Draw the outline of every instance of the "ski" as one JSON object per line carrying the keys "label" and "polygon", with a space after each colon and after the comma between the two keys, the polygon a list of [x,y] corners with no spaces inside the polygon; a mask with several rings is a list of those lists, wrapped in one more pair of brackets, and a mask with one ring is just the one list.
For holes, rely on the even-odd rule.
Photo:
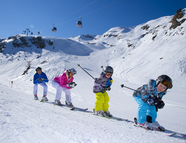
{"label": "ski", "polygon": [[42,99],[41,98],[40,102],[49,102],[47,101],[46,101]]}
{"label": "ski", "polygon": [[132,122],[130,120],[121,118],[119,117],[111,116],[113,117],[105,116],[100,116],[96,114],[95,113],[95,109],[93,109],[93,115],[105,118],[109,119],[118,120],[116,121],[121,121]]}
{"label": "ski", "polygon": [[117,120],[118,121],[128,121],[128,119],[124,119],[117,117],[113,116],[111,117],[104,117],[104,118]]}
{"label": "ski", "polygon": [[[71,110],[74,111],[87,111],[89,109],[87,108],[74,107],[69,107],[64,104],[60,104],[62,105],[57,105],[58,106],[62,107],[66,107]],[[57,104],[54,103],[53,101],[54,105],[55,105]]]}
{"label": "ski", "polygon": [[162,131],[154,130],[147,129],[143,127],[139,126],[135,124],[133,125],[136,127],[138,127],[146,130],[151,132],[161,134],[167,136],[172,136],[176,134],[174,133],[166,133]]}
{"label": "ski", "polygon": [[153,129],[155,130],[150,130],[139,126],[135,124],[134,126],[137,127],[142,128],[148,131],[155,133],[164,135],[170,137],[176,137],[174,136],[184,138],[186,137],[186,134],[183,134],[171,131],[172,132],[166,131],[168,130],[162,131],[157,130]]}
{"label": "ski", "polygon": [[137,127],[145,129],[145,130],[160,134],[170,137],[171,137],[175,136],[183,138],[186,137],[186,134],[183,134],[168,130],[165,129],[164,131],[156,130],[157,129],[152,130],[142,127],[138,125],[137,124],[137,120],[138,119],[134,118],[134,126]]}
{"label": "ski", "polygon": [[61,107],[63,106],[64,108],[64,106],[67,107],[65,104],[60,104],[62,105],[55,104],[55,102],[52,103],[55,105]]}
{"label": "ski", "polygon": [[111,119],[118,121],[122,121],[131,122],[133,122],[127,119],[125,119],[118,117],[113,116],[111,117],[105,117],[97,115],[93,113],[93,115],[104,118]]}
{"label": "ski", "polygon": [[[42,99],[40,101],[41,102],[48,102]],[[33,100],[39,101],[39,99],[35,99]]]}
{"label": "ski", "polygon": [[89,108],[84,108],[74,107],[69,110],[78,111],[87,111],[88,109]]}
{"label": "ski", "polygon": [[168,130],[165,130],[165,131],[167,134],[167,136],[175,136],[183,138],[186,138],[186,134],[184,134],[172,131]]}

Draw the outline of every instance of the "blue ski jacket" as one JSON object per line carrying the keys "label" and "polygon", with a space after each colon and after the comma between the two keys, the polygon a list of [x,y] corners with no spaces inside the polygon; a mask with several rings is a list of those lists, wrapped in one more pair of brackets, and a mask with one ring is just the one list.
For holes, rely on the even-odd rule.
{"label": "blue ski jacket", "polygon": [[[33,83],[35,84],[44,82],[48,82],[48,79],[45,73],[43,71],[40,75],[37,73],[36,72],[33,78]],[[37,80],[40,79],[41,79],[41,81]]]}
{"label": "blue ski jacket", "polygon": [[133,96],[139,98],[140,98],[146,103],[149,105],[155,105],[155,102],[154,102],[157,98],[162,99],[162,97],[167,93],[165,92],[158,92],[156,86],[156,81],[152,79],[150,79],[148,84],[145,84],[137,89],[137,90],[134,91]]}

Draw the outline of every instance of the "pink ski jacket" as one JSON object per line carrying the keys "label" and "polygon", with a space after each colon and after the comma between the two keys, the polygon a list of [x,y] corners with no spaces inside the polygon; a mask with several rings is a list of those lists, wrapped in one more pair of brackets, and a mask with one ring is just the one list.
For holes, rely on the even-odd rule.
{"label": "pink ski jacket", "polygon": [[71,87],[67,87],[67,84],[71,82],[73,82],[74,77],[73,79],[73,77],[71,78],[68,77],[68,70],[66,70],[63,74],[55,77],[54,80],[56,82],[60,84],[60,86],[68,89],[71,89]]}

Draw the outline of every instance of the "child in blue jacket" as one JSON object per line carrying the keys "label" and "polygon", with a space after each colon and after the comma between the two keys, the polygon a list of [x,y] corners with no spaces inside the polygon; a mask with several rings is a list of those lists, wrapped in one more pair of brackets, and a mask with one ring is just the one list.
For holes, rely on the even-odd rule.
{"label": "child in blue jacket", "polygon": [[165,104],[162,100],[162,98],[166,93],[167,89],[171,89],[173,85],[172,86],[172,81],[170,77],[166,75],[160,75],[156,81],[151,79],[148,84],[146,84],[134,91],[133,96],[135,100],[138,104],[139,105],[138,110],[136,122],[139,126],[147,129],[154,130],[152,129],[160,130],[164,131],[165,129],[164,127],[160,126],[158,122],[156,121],[157,115],[157,110],[163,108]]}
{"label": "child in blue jacket", "polygon": [[33,78],[34,87],[33,88],[34,99],[37,100],[38,100],[37,92],[38,88],[38,84],[39,85],[43,87],[43,96],[41,101],[48,101],[47,96],[46,98],[47,94],[48,87],[46,83],[47,81],[48,83],[48,79],[45,73],[43,71],[42,73],[42,68],[38,67],[37,69],[36,67],[36,72]]}

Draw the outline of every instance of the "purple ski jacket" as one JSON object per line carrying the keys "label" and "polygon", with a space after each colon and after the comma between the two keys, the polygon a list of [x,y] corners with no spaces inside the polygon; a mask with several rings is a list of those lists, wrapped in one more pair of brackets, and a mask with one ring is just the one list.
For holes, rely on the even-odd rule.
{"label": "purple ski jacket", "polygon": [[95,80],[93,88],[93,92],[96,93],[100,92],[104,93],[106,91],[105,88],[107,88],[111,86],[113,82],[112,78],[110,76],[109,80],[108,77],[107,79],[104,72],[102,72],[100,76],[100,78],[95,78]]}

